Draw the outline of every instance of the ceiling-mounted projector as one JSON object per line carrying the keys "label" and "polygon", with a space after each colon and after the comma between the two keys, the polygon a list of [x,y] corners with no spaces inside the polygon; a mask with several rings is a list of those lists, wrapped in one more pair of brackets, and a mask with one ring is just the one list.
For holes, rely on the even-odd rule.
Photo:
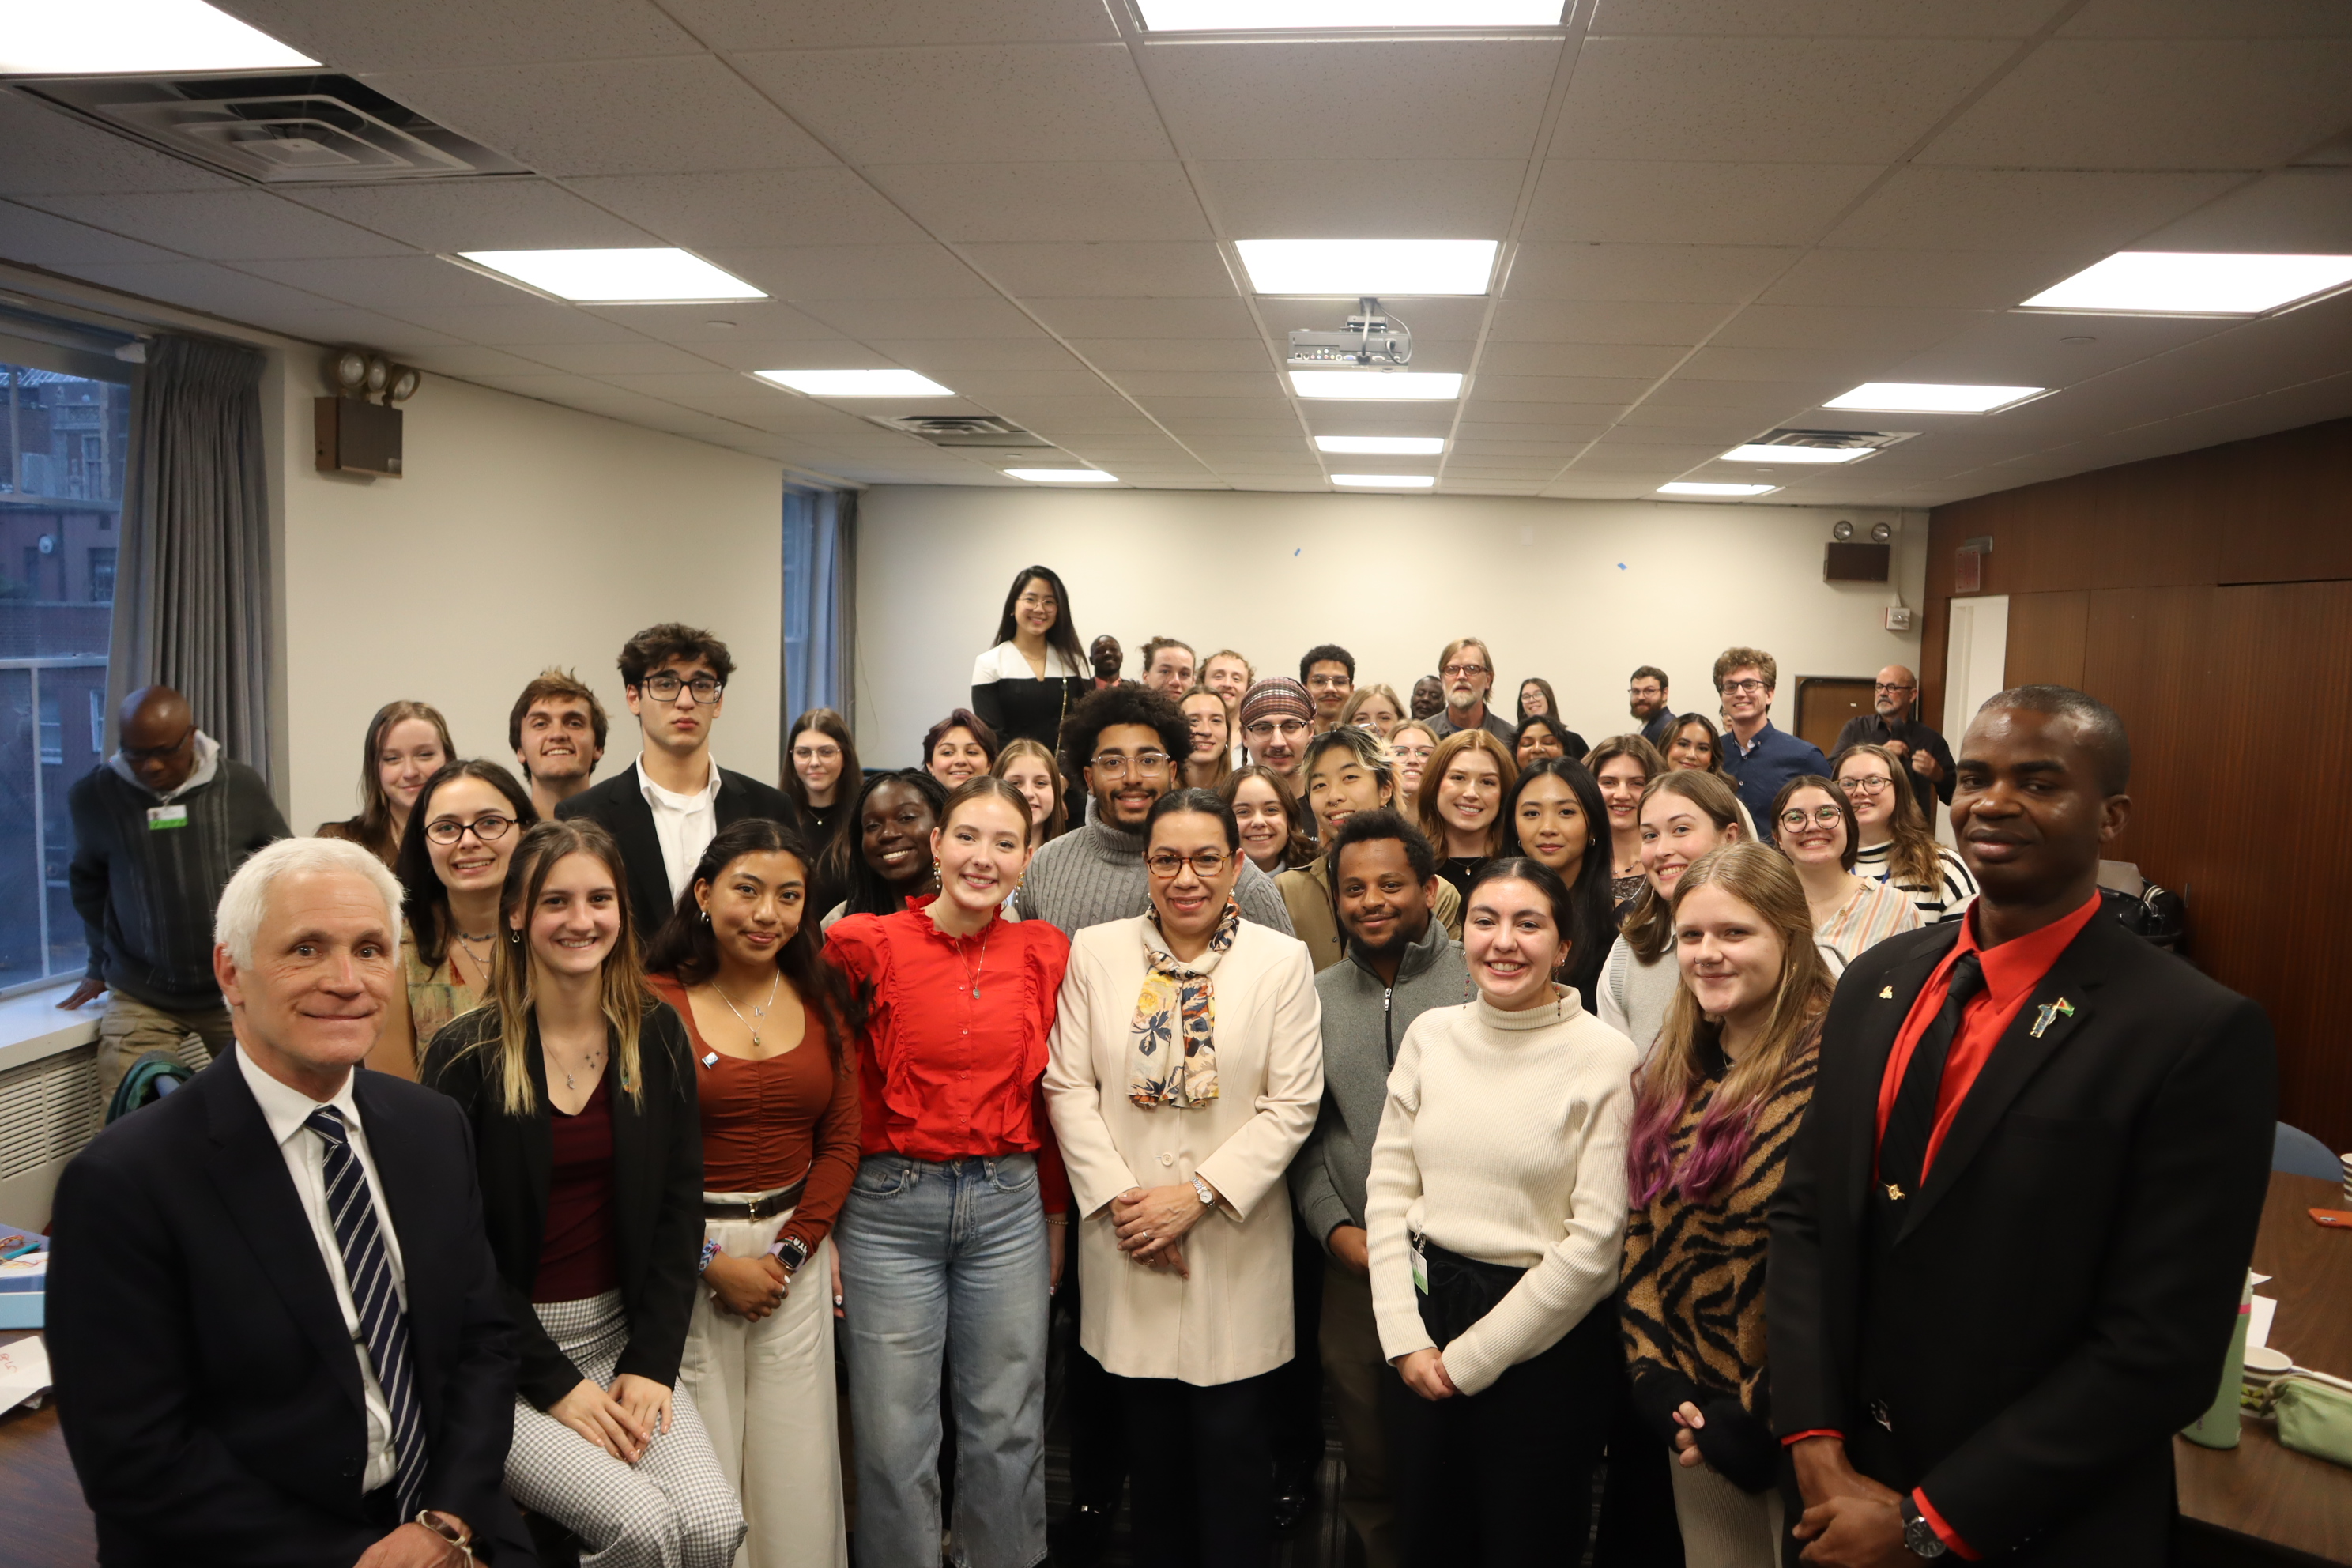
{"label": "ceiling-mounted projector", "polygon": [[1342,331],[1301,329],[1289,331],[1289,367],[1352,366],[1366,368],[1402,368],[1409,365],[1412,355],[1411,329],[1388,316],[1376,298],[1360,298],[1358,310],[1349,316]]}

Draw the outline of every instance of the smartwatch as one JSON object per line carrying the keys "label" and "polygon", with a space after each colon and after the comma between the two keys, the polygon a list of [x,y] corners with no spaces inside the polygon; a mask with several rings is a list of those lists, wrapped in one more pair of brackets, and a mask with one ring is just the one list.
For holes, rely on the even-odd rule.
{"label": "smartwatch", "polygon": [[1900,1501],[1900,1513],[1903,1523],[1905,1547],[1916,1556],[1930,1560],[1940,1558],[1948,1553],[1949,1548],[1932,1524],[1920,1511],[1914,1498],[1906,1494]]}
{"label": "smartwatch", "polygon": [[773,1251],[782,1268],[789,1273],[794,1273],[806,1262],[810,1250],[805,1241],[796,1236],[779,1241]]}

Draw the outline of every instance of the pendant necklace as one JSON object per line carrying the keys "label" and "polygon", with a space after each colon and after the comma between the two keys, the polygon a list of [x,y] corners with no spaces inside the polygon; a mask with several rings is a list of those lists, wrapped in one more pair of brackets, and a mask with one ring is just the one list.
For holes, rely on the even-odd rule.
{"label": "pendant necklace", "polygon": [[575,1068],[566,1067],[563,1070],[567,1090],[576,1092],[575,1071],[593,1072],[601,1067],[604,1054],[601,1049],[593,1053]]}
{"label": "pendant necklace", "polygon": [[780,970],[765,1002],[752,1006],[751,1018],[747,1018],[714,978],[712,987],[730,1011],[749,1031],[752,1047],[756,1050],[761,1047],[761,1038],[759,1026],[751,1019],[763,1019],[775,999],[781,981]]}
{"label": "pendant necklace", "polygon": [[977,1001],[980,996],[980,984],[982,972],[984,968],[987,937],[984,933],[982,939],[976,959],[970,972],[971,999]]}
{"label": "pendant necklace", "polygon": [[490,961],[476,950],[477,942],[494,948],[495,933],[487,933],[478,937],[461,932],[452,932],[453,936],[478,973],[487,979],[491,972]]}

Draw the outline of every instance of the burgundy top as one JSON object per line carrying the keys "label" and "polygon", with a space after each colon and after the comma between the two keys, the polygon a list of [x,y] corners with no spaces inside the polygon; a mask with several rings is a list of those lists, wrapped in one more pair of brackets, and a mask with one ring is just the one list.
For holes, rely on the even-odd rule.
{"label": "burgundy top", "polygon": [[538,1268],[533,1281],[532,1300],[539,1303],[581,1300],[618,1288],[617,1264],[614,1231],[614,1157],[612,1106],[608,1079],[600,1075],[591,1097],[577,1114],[568,1115],[550,1106],[552,1154],[550,1191]]}
{"label": "burgundy top", "polygon": [[838,1070],[824,1018],[815,1008],[807,1007],[803,1040],[789,1052],[757,1061],[714,1052],[700,1034],[684,989],[672,975],[649,975],[648,984],[683,1019],[694,1053],[707,1192],[737,1194],[768,1192],[807,1176],[807,1188],[778,1238],[798,1237],[813,1253],[830,1232],[858,1166],[860,1122],[857,1078],[854,1070]]}

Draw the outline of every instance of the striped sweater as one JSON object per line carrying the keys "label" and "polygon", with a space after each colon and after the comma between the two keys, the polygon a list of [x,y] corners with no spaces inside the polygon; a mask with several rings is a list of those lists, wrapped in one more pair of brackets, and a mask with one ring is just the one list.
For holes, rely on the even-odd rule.
{"label": "striped sweater", "polygon": [[[1692,1205],[1671,1186],[1646,1205],[1632,1208],[1626,1230],[1619,1305],[1622,1338],[1638,1407],[1668,1408],[1676,1397],[1729,1396],[1760,1427],[1768,1425],[1765,1296],[1769,1206],[1782,1179],[1790,1147],[1810,1101],[1817,1075],[1817,1038],[1806,1042],[1783,1079],[1758,1110],[1751,1142],[1734,1179],[1703,1204]],[[1671,1135],[1671,1157],[1677,1165],[1688,1154],[1698,1124],[1721,1082],[1723,1063],[1718,1055],[1715,1071],[1699,1085]]]}
{"label": "striped sweater", "polygon": [[1930,925],[1960,919],[1979,890],[1972,876],[1958,856],[1939,844],[1937,874],[1931,883],[1891,878],[1892,840],[1859,849],[1853,874],[1866,879],[1890,883],[1906,896],[1917,912],[1920,925]]}
{"label": "striped sweater", "polygon": [[1818,946],[1833,951],[1842,962],[1833,967],[1842,973],[1843,963],[1850,963],[1863,952],[1893,935],[1917,928],[1925,921],[1900,889],[1881,882],[1858,878],[1858,885],[1834,915],[1817,924],[1814,934]]}

